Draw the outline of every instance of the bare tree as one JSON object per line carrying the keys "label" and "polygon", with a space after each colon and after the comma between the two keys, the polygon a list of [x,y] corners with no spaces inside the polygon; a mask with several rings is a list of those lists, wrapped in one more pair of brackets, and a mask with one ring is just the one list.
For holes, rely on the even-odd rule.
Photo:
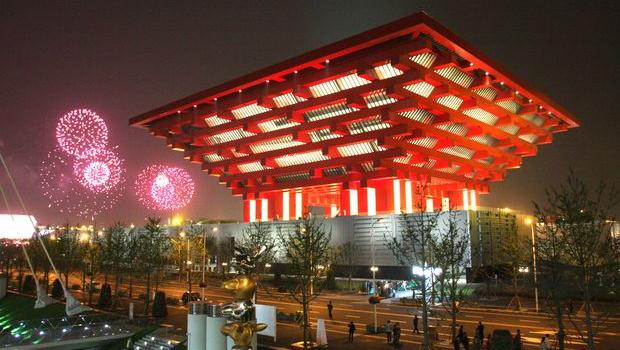
{"label": "bare tree", "polygon": [[141,263],[142,271],[146,274],[147,280],[147,285],[145,299],[145,305],[144,314],[148,314],[151,296],[151,281],[154,274],[157,285],[158,281],[158,272],[160,272],[166,262],[169,246],[169,240],[160,224],[160,219],[149,217],[144,227],[144,231],[138,236],[139,248],[139,252],[138,259]]}
{"label": "bare tree", "polygon": [[441,269],[441,272],[436,275],[439,293],[444,308],[451,318],[451,327],[452,339],[456,338],[457,319],[460,309],[461,304],[465,297],[465,289],[458,285],[458,281],[465,275],[467,264],[469,260],[469,239],[465,230],[459,227],[455,212],[451,211],[442,216],[448,216],[433,236],[435,238],[430,241],[434,266]]}
{"label": "bare tree", "polygon": [[568,285],[566,279],[566,272],[568,269],[566,263],[566,256],[563,238],[558,226],[549,224],[545,211],[536,204],[536,216],[538,220],[536,227],[536,248],[539,271],[539,283],[543,286],[542,290],[547,291],[551,309],[557,326],[558,350],[565,350],[566,328],[564,323],[566,292]]}
{"label": "bare tree", "polygon": [[[75,267],[77,265],[82,261],[82,249],[77,230],[72,230],[67,227],[63,234],[58,236],[55,241],[54,249],[52,249],[53,260],[58,262],[60,269],[60,275],[64,274],[64,285],[68,287],[69,285],[69,275]],[[56,276],[58,279],[63,278],[60,276]]]}
{"label": "bare tree", "polygon": [[530,263],[531,259],[530,251],[531,245],[528,240],[523,237],[518,235],[516,223],[514,221],[508,229],[508,232],[504,235],[500,253],[500,259],[507,275],[509,275],[511,279],[511,287],[513,295],[507,307],[513,306],[517,311],[521,310],[521,300],[519,294],[519,279],[522,274],[522,269]]}
{"label": "bare tree", "polygon": [[[274,262],[276,242],[271,230],[272,230],[271,225],[267,222],[260,222],[252,223],[244,228],[241,239],[235,243],[235,248],[244,254],[250,256],[254,256],[265,247],[265,253],[257,256],[261,257],[258,261],[257,260],[249,272],[256,280],[257,286],[261,286],[260,279],[261,274],[265,273],[267,264]],[[256,295],[255,297],[254,303],[256,303]]]}
{"label": "bare tree", "polygon": [[127,234],[126,249],[126,253],[123,260],[123,267],[129,278],[128,294],[128,298],[132,300],[133,292],[133,281],[136,274],[136,270],[135,267],[138,263],[138,259],[140,254],[139,244],[140,240],[135,228],[134,229],[133,225]]}
{"label": "bare tree", "polygon": [[[566,182],[558,188],[547,189],[547,207],[536,205],[539,218],[545,226],[549,226],[556,229],[564,251],[567,265],[571,265],[577,272],[578,280],[577,284],[581,290],[584,315],[583,320],[576,320],[572,314],[568,313],[569,319],[581,339],[586,343],[589,350],[594,350],[594,339],[597,333],[606,326],[609,316],[607,312],[594,312],[593,308],[594,288],[597,275],[614,266],[617,261],[613,249],[614,245],[610,233],[611,212],[619,203],[620,199],[615,188],[602,182],[593,189],[588,188],[584,181],[578,178],[575,173],[571,170]],[[604,281],[600,279],[598,284],[603,285]],[[585,329],[580,325],[585,322]]]}
{"label": "bare tree", "polygon": [[284,253],[284,257],[289,265],[289,274],[294,277],[295,284],[287,290],[289,295],[302,306],[302,325],[304,350],[310,346],[311,337],[309,314],[309,308],[312,301],[320,294],[321,286],[321,279],[324,275],[326,266],[330,263],[329,259],[329,243],[331,239],[331,232],[326,231],[323,222],[318,222],[313,218],[307,217],[299,221],[293,232],[277,232]]}
{"label": "bare tree", "polygon": [[352,277],[354,270],[354,261],[355,257],[359,252],[359,250],[355,243],[351,241],[345,243],[338,247],[337,262],[343,265],[348,278],[348,289],[352,291]]}
{"label": "bare tree", "polygon": [[423,338],[422,349],[427,350],[431,348],[430,339],[428,332],[428,319],[429,313],[428,300],[427,296],[430,290],[431,286],[427,283],[426,279],[430,274],[429,266],[432,258],[432,237],[431,233],[437,228],[439,214],[435,212],[431,213],[425,213],[421,211],[411,213],[403,213],[400,217],[400,222],[402,229],[400,237],[386,237],[388,247],[392,252],[399,263],[406,266],[414,266],[421,272],[414,272],[413,278],[419,282],[421,286],[422,300],[422,310]]}
{"label": "bare tree", "polygon": [[103,250],[106,254],[107,266],[109,266],[109,270],[114,274],[115,281],[114,288],[114,303],[118,302],[118,291],[120,283],[120,279],[122,274],[122,267],[125,260],[125,256],[128,252],[127,249],[128,237],[125,231],[125,225],[119,222],[118,221],[104,231],[104,238],[102,242],[104,246]]}

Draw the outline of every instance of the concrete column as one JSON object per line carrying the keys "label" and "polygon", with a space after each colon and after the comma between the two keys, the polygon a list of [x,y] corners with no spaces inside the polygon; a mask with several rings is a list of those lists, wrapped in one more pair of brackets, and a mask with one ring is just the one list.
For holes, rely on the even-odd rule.
{"label": "concrete column", "polygon": [[220,332],[222,326],[227,323],[226,319],[222,317],[221,313],[222,305],[220,304],[206,304],[206,345],[205,350],[223,350],[227,349],[227,337]]}
{"label": "concrete column", "polygon": [[188,307],[187,328],[187,350],[204,350],[206,347],[206,336],[205,332],[207,317],[204,306],[206,305],[201,302],[191,302]]}

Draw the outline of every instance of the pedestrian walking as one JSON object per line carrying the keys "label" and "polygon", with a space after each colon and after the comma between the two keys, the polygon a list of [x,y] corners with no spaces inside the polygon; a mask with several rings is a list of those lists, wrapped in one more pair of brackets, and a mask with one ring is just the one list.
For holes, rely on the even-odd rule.
{"label": "pedestrian walking", "polygon": [[353,321],[350,321],[349,326],[348,324],[348,329],[349,333],[348,342],[353,342],[354,332],[355,334],[356,327]]}
{"label": "pedestrian walking", "polygon": [[413,332],[416,333],[420,333],[418,328],[419,320],[417,316],[418,315],[414,315],[413,322]]}
{"label": "pedestrian walking", "polygon": [[539,348],[541,350],[548,350],[545,343],[545,339],[544,335],[541,339],[540,345]]}
{"label": "pedestrian walking", "polygon": [[549,338],[549,334],[545,334],[545,349],[547,350],[551,350],[551,344],[548,342],[550,342]]}
{"label": "pedestrian walking", "polygon": [[333,305],[331,300],[330,300],[327,305],[329,319],[332,320],[333,320],[333,315],[332,313],[333,309]]}
{"label": "pedestrian walking", "polygon": [[457,336],[457,340],[460,342],[462,342],[462,339],[464,334],[464,330],[462,324],[459,328],[459,330]]}
{"label": "pedestrian walking", "polygon": [[457,335],[453,340],[453,344],[454,350],[460,350],[460,340]]}
{"label": "pedestrian walking", "polygon": [[388,320],[385,326],[385,330],[387,339],[387,343],[390,344],[392,343],[393,334],[393,330],[392,325],[390,320]]}
{"label": "pedestrian walking", "polygon": [[490,332],[487,336],[486,350],[491,350],[491,335]]}
{"label": "pedestrian walking", "polygon": [[400,338],[401,328],[399,324],[399,322],[396,322],[393,329],[393,345],[398,346],[400,343]]}
{"label": "pedestrian walking", "polygon": [[464,332],[461,340],[463,345],[463,349],[465,350],[469,350],[469,339],[466,332]]}
{"label": "pedestrian walking", "polygon": [[516,334],[513,340],[513,349],[516,350],[522,350],[522,342],[520,330],[518,329]]}
{"label": "pedestrian walking", "polygon": [[480,339],[481,343],[484,339],[484,326],[480,320],[476,329],[476,334],[475,336]]}

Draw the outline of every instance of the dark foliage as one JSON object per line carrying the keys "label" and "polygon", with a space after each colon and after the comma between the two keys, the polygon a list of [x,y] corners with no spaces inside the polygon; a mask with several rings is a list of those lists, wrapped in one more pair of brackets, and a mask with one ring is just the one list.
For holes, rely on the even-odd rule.
{"label": "dark foliage", "polygon": [[53,283],[52,282],[52,287],[51,294],[52,298],[58,299],[62,298],[64,293],[63,292],[62,284],[61,284],[59,279],[55,279]]}
{"label": "dark foliage", "polygon": [[155,294],[152,311],[152,316],[155,317],[165,317],[168,315],[167,313],[166,296],[164,292],[160,291],[159,291]]}

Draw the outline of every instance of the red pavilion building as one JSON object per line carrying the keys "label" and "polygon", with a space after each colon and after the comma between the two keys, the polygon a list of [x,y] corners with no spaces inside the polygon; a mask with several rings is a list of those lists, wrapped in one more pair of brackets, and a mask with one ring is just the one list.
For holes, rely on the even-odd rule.
{"label": "red pavilion building", "polygon": [[236,195],[243,197],[244,221],[295,219],[311,209],[322,207],[327,215],[370,215],[453,208],[470,209],[477,207],[478,195],[488,193],[490,182],[503,180],[508,170],[519,168],[523,157],[535,156],[539,145],[551,143],[553,134],[578,126],[580,122],[560,107],[501,68],[494,62],[424,13],[417,13],[208,89],[132,118],[129,125],[147,129],[151,134],[165,139],[168,146],[219,179]]}

